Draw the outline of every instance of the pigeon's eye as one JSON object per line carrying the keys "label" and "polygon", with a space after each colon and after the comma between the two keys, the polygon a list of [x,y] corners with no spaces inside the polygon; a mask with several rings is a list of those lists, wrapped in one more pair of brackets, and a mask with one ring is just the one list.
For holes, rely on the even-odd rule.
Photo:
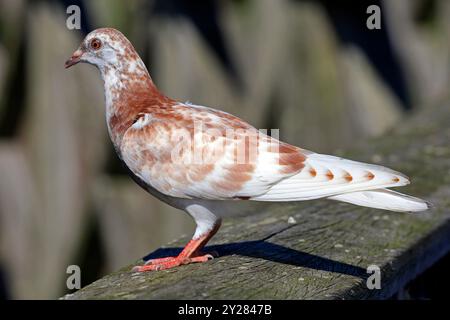
{"label": "pigeon's eye", "polygon": [[92,49],[97,50],[101,48],[102,44],[100,40],[96,38],[95,38],[91,40],[90,45]]}

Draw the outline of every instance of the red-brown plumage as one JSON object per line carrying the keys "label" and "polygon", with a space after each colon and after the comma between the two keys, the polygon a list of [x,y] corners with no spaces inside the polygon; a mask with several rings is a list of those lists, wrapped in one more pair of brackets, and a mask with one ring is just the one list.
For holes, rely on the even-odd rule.
{"label": "red-brown plumage", "polygon": [[[134,173],[142,177],[144,170],[150,184],[160,192],[173,196],[191,198],[189,191],[185,192],[181,189],[189,189],[190,185],[203,181],[220,169],[218,176],[211,178],[210,187],[218,190],[218,194],[212,198],[236,198],[246,182],[250,181],[253,177],[260,150],[261,138],[277,160],[281,177],[288,176],[300,171],[304,166],[305,157],[299,148],[278,141],[261,133],[253,127],[237,117],[222,111],[181,103],[164,95],[156,88],[146,70],[135,68],[132,73],[125,67],[117,82],[107,88],[112,97],[108,120],[108,125],[113,142],[120,155]],[[111,36],[113,41],[119,42],[124,49],[119,55],[120,61],[127,61],[124,65],[136,64],[135,60],[139,58],[128,40],[108,29],[106,33]],[[202,137],[199,147],[195,147],[193,143],[183,146],[179,140],[196,141],[198,123],[201,127]],[[190,159],[200,156],[201,163],[181,163],[173,159],[175,149],[179,158],[186,157]],[[217,170],[216,163],[231,155],[230,161]],[[138,124],[146,122],[145,117],[151,118],[150,122],[142,126]]]}
{"label": "red-brown plumage", "polygon": [[114,136],[118,137],[117,145],[120,145],[123,136],[126,130],[144,114],[153,114],[157,115],[161,118],[166,118],[170,120],[180,121],[180,117],[170,108],[175,104],[175,101],[160,93],[148,77],[144,81],[140,80],[129,82],[124,82],[124,87],[111,93],[118,97],[114,101],[112,116],[108,119],[108,123]]}
{"label": "red-brown plumage", "polygon": [[375,179],[373,178],[375,177],[374,174],[372,172],[366,172],[368,173],[364,176],[369,180]]}

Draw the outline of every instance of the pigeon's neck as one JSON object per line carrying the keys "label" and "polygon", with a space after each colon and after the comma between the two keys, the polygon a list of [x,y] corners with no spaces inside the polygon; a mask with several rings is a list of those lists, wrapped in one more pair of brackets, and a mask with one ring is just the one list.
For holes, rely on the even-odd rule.
{"label": "pigeon's neck", "polygon": [[168,98],[161,94],[154,84],[142,60],[139,58],[134,61],[128,62],[115,67],[109,66],[105,66],[99,67],[104,81],[104,86],[106,109],[106,117],[109,134],[117,151],[120,151],[120,146],[124,133],[134,122],[140,113],[147,112],[151,112],[151,107],[159,105],[157,102]]}

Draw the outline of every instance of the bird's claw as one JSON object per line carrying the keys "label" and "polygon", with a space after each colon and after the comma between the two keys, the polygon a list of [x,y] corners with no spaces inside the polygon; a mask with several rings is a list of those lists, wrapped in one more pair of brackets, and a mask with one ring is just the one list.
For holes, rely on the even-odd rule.
{"label": "bird's claw", "polygon": [[206,262],[213,259],[218,256],[217,252],[211,252],[211,253],[190,257],[169,257],[152,259],[147,261],[144,265],[140,266],[136,266],[132,268],[132,272],[157,271],[161,270],[170,269],[182,265],[193,263],[197,263]]}
{"label": "bird's claw", "polygon": [[144,265],[148,265],[155,264],[172,260],[173,260],[177,257],[165,257],[161,258],[156,258],[147,260],[144,264]]}

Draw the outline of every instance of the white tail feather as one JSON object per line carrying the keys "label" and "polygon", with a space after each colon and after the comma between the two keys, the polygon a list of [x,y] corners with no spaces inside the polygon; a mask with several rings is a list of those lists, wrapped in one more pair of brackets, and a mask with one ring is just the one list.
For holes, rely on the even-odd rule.
{"label": "white tail feather", "polygon": [[263,201],[298,201],[329,197],[340,194],[368,190],[376,190],[386,188],[403,186],[409,184],[409,179],[404,175],[398,172],[385,167],[353,161],[332,156],[312,153],[308,155],[304,168],[297,174],[281,181],[272,186],[266,193],[253,197],[252,200]]}
{"label": "white tail feather", "polygon": [[337,195],[327,198],[329,199],[341,201],[361,206],[403,212],[417,212],[426,210],[430,208],[430,204],[421,199],[390,190],[386,189],[377,189],[375,190],[354,192]]}

